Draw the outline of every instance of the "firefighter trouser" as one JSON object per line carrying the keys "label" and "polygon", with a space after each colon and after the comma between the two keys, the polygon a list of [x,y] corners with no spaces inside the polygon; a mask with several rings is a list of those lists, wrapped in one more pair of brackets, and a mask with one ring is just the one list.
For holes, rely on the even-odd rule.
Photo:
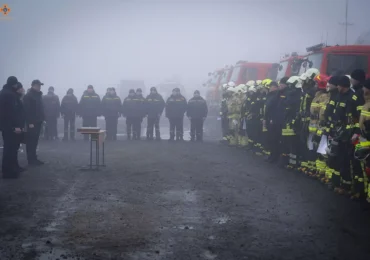
{"label": "firefighter trouser", "polygon": [[191,129],[190,133],[191,139],[192,140],[202,141],[203,139],[203,125],[204,121],[203,118],[192,118],[190,121],[191,125]]}
{"label": "firefighter trouser", "polygon": [[176,118],[169,118],[170,128],[170,140],[174,140],[176,134],[176,139],[178,140],[182,140],[183,138],[183,117],[178,117]]}
{"label": "firefighter trouser", "polygon": [[280,144],[281,140],[281,127],[274,125],[269,125],[267,126],[268,132],[267,131],[268,141],[268,148],[270,152],[270,157],[269,157],[272,162],[275,162],[279,160],[280,152],[280,148],[281,148]]}
{"label": "firefighter trouser", "polygon": [[57,128],[57,117],[48,117],[47,119],[46,117],[45,137],[47,140],[51,140],[58,137]]}
{"label": "firefighter trouser", "polygon": [[117,140],[117,133],[118,121],[118,117],[116,116],[107,116],[105,117],[106,125],[106,138],[109,140]]}
{"label": "firefighter trouser", "polygon": [[340,175],[340,180],[341,182],[340,187],[341,187],[347,191],[351,191],[352,183],[351,168],[352,150],[351,148],[352,144],[347,142],[348,143],[340,143],[339,146],[339,153],[338,158],[340,165],[340,171],[339,169]]}
{"label": "firefighter trouser", "polygon": [[238,146],[239,144],[242,147],[246,147],[248,144],[248,140],[247,133],[246,129],[243,129],[239,130]]}
{"label": "firefighter trouser", "polygon": [[137,117],[127,117],[126,120],[127,134],[127,138],[130,139],[131,139],[131,135],[134,140],[140,140],[141,136],[141,127],[142,119]]}
{"label": "firefighter trouser", "polygon": [[363,199],[366,195],[367,185],[367,178],[364,166],[360,161],[354,158],[355,146],[352,145],[351,150],[350,157],[351,155],[350,163],[351,161],[351,167],[353,182],[353,190],[355,194],[359,194]]}
{"label": "firefighter trouser", "polygon": [[[84,116],[83,119],[83,123],[82,121],[83,127],[97,127],[97,117],[95,116]],[[88,140],[89,139],[89,135],[84,135],[84,140]]]}
{"label": "firefighter trouser", "polygon": [[229,134],[229,121],[227,117],[221,117],[221,122],[222,132],[223,138],[226,138]]}
{"label": "firefighter trouser", "polygon": [[229,145],[234,146],[236,146],[238,143],[239,137],[240,123],[240,119],[235,119],[232,117],[230,117],[229,120]]}
{"label": "firefighter trouser", "polygon": [[64,118],[64,139],[67,140],[68,140],[69,136],[67,135],[70,135],[70,137],[73,141],[75,138],[75,116],[73,115],[65,115]]}
{"label": "firefighter trouser", "polygon": [[257,148],[258,133],[260,124],[260,120],[259,120],[255,118],[250,118],[252,119],[247,119],[247,126],[248,144],[249,142],[248,146],[252,148]]}
{"label": "firefighter trouser", "polygon": [[148,117],[147,122],[147,131],[146,135],[148,139],[153,139],[153,133],[155,127],[155,134],[157,139],[160,139],[160,126],[159,128],[160,117]]}
{"label": "firefighter trouser", "polygon": [[3,144],[2,170],[4,177],[5,175],[10,176],[10,174],[14,174],[14,173],[17,169],[18,165],[18,161],[17,157],[18,155],[19,139],[20,134],[16,134],[13,129],[9,128],[2,130]]}

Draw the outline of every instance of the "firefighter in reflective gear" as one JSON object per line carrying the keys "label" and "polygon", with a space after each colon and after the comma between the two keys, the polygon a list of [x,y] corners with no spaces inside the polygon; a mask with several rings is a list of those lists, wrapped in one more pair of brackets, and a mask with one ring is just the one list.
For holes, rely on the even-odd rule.
{"label": "firefighter in reflective gear", "polygon": [[122,115],[126,118],[127,136],[127,140],[140,140],[141,135],[140,133],[141,121],[142,121],[145,110],[145,104],[143,100],[137,96],[137,93],[132,89],[129,90],[129,95],[124,99],[122,109]]}
{"label": "firefighter in reflective gear", "polygon": [[253,152],[257,152],[256,150],[257,146],[258,134],[260,119],[259,120],[260,107],[260,103],[258,99],[258,95],[257,91],[256,86],[249,86],[247,94],[247,98],[245,102],[243,114],[245,118],[246,122],[246,127],[248,139],[248,148],[252,150]]}
{"label": "firefighter in reflective gear", "polygon": [[237,91],[237,88],[233,87],[229,87],[228,92],[229,90],[231,94],[231,98],[228,101],[228,110],[229,130],[229,145],[234,146],[238,145],[239,133],[239,125],[241,117],[241,108],[239,105],[239,99]]}
{"label": "firefighter in reflective gear", "polygon": [[[364,185],[363,180],[364,170],[361,166],[361,163],[352,156],[351,161],[351,167],[353,178],[353,194],[352,199],[359,199],[360,197],[364,197]],[[358,117],[360,114],[363,106],[365,102],[363,86],[366,76],[366,72],[360,69],[355,69],[351,74],[351,79],[352,87],[355,92],[357,99]],[[353,143],[357,143],[355,139],[358,139],[361,133],[359,126],[359,118],[354,118],[354,129]],[[352,148],[352,155],[355,151],[355,144]]]}
{"label": "firefighter in reflective gear", "polygon": [[287,167],[289,162],[289,157],[290,137],[293,130],[291,127],[291,120],[288,119],[288,113],[290,110],[290,105],[289,94],[288,96],[290,90],[288,86],[287,82],[289,78],[284,76],[279,82],[279,100],[277,110],[278,115],[277,122],[278,129],[280,130],[280,141],[281,147],[280,151],[279,166],[283,167]]}
{"label": "firefighter in reflective gear", "polygon": [[300,140],[299,152],[298,159],[301,163],[301,169],[304,173],[308,174],[316,169],[315,162],[314,158],[310,157],[309,149],[307,144],[309,140],[310,136],[309,130],[311,102],[315,96],[316,91],[314,78],[319,74],[319,70],[314,68],[310,68],[301,76],[302,84],[302,90],[303,90],[301,98],[299,113],[298,121]]}
{"label": "firefighter in reflective gear", "polygon": [[358,118],[357,101],[357,97],[354,92],[350,87],[350,79],[346,76],[340,76],[338,84],[339,95],[335,110],[334,119],[336,130],[333,137],[334,141],[338,143],[338,156],[334,170],[335,170],[332,179],[332,183],[337,193],[344,194],[351,192],[352,184],[351,168],[350,165],[353,154],[352,145],[352,138],[354,131],[354,126],[356,118]]}
{"label": "firefighter in reflective gear", "polygon": [[263,155],[265,155],[267,159],[268,158],[270,154],[268,147],[268,137],[265,119],[265,113],[267,98],[269,91],[270,84],[272,81],[268,79],[266,79],[261,82],[262,102],[261,110],[260,111],[262,128],[261,139],[261,146]]}
{"label": "firefighter in reflective gear", "polygon": [[180,90],[179,88],[175,88],[173,91],[171,96],[167,100],[165,109],[166,116],[169,120],[170,124],[170,137],[169,141],[174,141],[176,135],[176,140],[179,141],[183,141],[183,120],[187,107],[187,100],[181,95]]}
{"label": "firefighter in reflective gear", "polygon": [[221,104],[220,113],[222,132],[222,142],[228,142],[228,138],[229,132],[228,134],[229,127],[228,116],[227,101],[230,97],[230,92],[227,91],[228,86],[226,85],[228,84],[224,84],[223,89],[222,99]]}
{"label": "firefighter in reflective gear", "polygon": [[247,146],[248,144],[248,139],[246,129],[246,124],[245,119],[243,116],[243,106],[247,98],[246,96],[247,88],[245,84],[240,84],[237,88],[238,102],[240,109],[240,119],[238,125],[239,128],[237,141],[237,145],[242,148]]}
{"label": "firefighter in reflective gear", "polygon": [[[327,87],[327,91],[329,95],[329,100],[325,107],[324,114],[325,131],[324,132],[328,139],[332,137],[334,133],[334,117],[335,109],[338,97],[338,84],[339,76],[332,76],[328,81]],[[325,177],[321,179],[324,183],[328,183],[331,187],[331,181],[334,170],[335,165],[335,161],[338,157],[335,155],[327,152],[327,156],[325,173]]]}
{"label": "firefighter in reflective gear", "polygon": [[251,116],[250,115],[250,111],[253,105],[256,109],[256,92],[257,92],[254,80],[251,80],[246,83],[246,98],[243,104],[242,105],[241,111],[243,120],[243,125],[245,125],[245,127],[247,135],[247,139],[246,139],[248,143],[247,146],[248,150],[250,150],[254,148],[254,146],[253,133],[251,135],[251,131],[253,132],[253,126],[248,124],[254,122],[252,121],[254,120],[250,121]]}
{"label": "firefighter in reflective gear", "polygon": [[191,138],[191,141],[195,141],[202,142],[203,140],[203,124],[206,118],[208,113],[208,109],[207,104],[204,98],[200,96],[200,91],[196,90],[193,97],[188,101],[187,112],[187,116],[190,120],[191,126],[191,130],[190,134]]}
{"label": "firefighter in reflective gear", "polygon": [[317,91],[313,100],[311,104],[310,111],[310,118],[309,131],[313,136],[312,140],[313,142],[313,150],[309,151],[311,158],[315,158],[315,171],[312,171],[311,175],[321,179],[325,176],[326,168],[326,158],[321,154],[317,153],[317,150],[321,141],[322,137],[325,132],[326,125],[325,120],[324,114],[326,106],[329,101],[329,94],[326,87],[329,78],[323,75],[319,75],[314,78],[317,86]]}
{"label": "firefighter in reflective gear", "polygon": [[361,135],[359,144],[359,148],[368,148],[367,154],[368,153],[366,157],[361,161],[362,166],[364,169],[364,173],[362,176],[358,176],[357,185],[362,184],[361,186],[357,187],[357,189],[363,189],[360,192],[360,197],[366,197],[367,201],[370,202],[370,156],[369,157],[370,149],[370,79],[366,79],[368,80],[363,81],[363,86],[364,100],[365,102],[361,110],[361,113],[359,121],[359,127],[361,131]]}
{"label": "firefighter in reflective gear", "polygon": [[147,122],[147,140],[153,140],[154,134],[153,136],[154,127],[155,129],[156,140],[159,141],[161,140],[160,133],[160,125],[159,127],[160,118],[163,112],[165,106],[165,102],[162,96],[158,93],[156,88],[152,87],[150,90],[150,94],[147,96],[146,101],[146,107],[147,112],[146,113],[148,117]]}
{"label": "firefighter in reflective gear", "polygon": [[271,163],[275,163],[279,158],[279,150],[281,133],[281,129],[279,129],[277,124],[278,114],[277,110],[278,106],[279,98],[279,87],[277,83],[273,81],[269,83],[269,92],[267,95],[265,106],[264,115],[264,124],[267,130],[267,141],[268,143],[267,148],[270,154],[269,155],[267,161]]}
{"label": "firefighter in reflective gear", "polygon": [[267,91],[265,89],[262,84],[262,80],[257,80],[256,82],[257,98],[258,114],[257,112],[258,123],[256,120],[256,135],[255,154],[259,156],[260,156],[264,155],[264,150],[262,145],[263,139],[263,112],[264,106],[266,99],[266,95]]}
{"label": "firefighter in reflective gear", "polygon": [[[83,120],[83,124],[82,122],[83,127],[97,127],[97,117],[102,115],[101,114],[101,100],[98,94],[96,94],[92,85],[89,85],[87,89],[83,94],[80,101],[79,106],[79,114],[82,118]],[[84,140],[88,140],[89,136],[88,135],[84,135]]]}
{"label": "firefighter in reflective gear", "polygon": [[107,140],[117,140],[117,135],[118,119],[122,110],[122,105],[121,100],[117,95],[114,88],[110,88],[107,94],[103,97],[102,102],[102,113],[105,118],[106,124],[106,132],[107,130],[106,136]]}
{"label": "firefighter in reflective gear", "polygon": [[76,97],[73,93],[74,92],[72,88],[71,88],[67,91],[67,95],[63,97],[61,104],[61,114],[64,120],[64,136],[63,140],[68,141],[70,137],[71,141],[75,140],[75,122],[78,106],[78,101]]}
{"label": "firefighter in reflective gear", "polygon": [[50,86],[47,94],[43,96],[44,110],[46,124],[45,131],[45,136],[46,140],[54,140],[58,139],[57,123],[58,119],[60,116],[60,102],[59,98],[54,92],[54,87]]}
{"label": "firefighter in reflective gear", "polygon": [[299,110],[300,100],[302,93],[302,82],[298,76],[291,76],[287,81],[287,103],[285,121],[283,127],[282,135],[287,144],[288,158],[288,162],[287,169],[297,169],[298,164],[298,160],[297,156],[299,148],[299,142],[298,140],[299,136],[294,130],[295,121],[297,116],[297,111]]}

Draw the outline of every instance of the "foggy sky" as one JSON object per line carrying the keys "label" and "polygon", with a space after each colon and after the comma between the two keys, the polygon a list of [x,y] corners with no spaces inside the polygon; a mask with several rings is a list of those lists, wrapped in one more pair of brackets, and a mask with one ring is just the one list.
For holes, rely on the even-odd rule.
{"label": "foggy sky", "polygon": [[[32,80],[38,78],[44,82],[47,87],[53,85],[60,96],[64,95],[66,90],[72,86],[79,96],[88,84],[93,84],[101,95],[105,92],[105,88],[117,84],[123,79],[143,79],[148,87],[174,75],[178,75],[186,87],[202,89],[201,84],[207,79],[207,73],[228,64],[234,64],[239,60],[270,62],[278,62],[281,55],[294,51],[304,53],[306,47],[328,40],[328,44],[344,44],[344,27],[338,24],[344,21],[344,0],[246,0],[242,1],[224,0],[209,1],[177,0],[170,1],[142,0],[109,0],[105,1],[69,0],[60,1],[40,0],[0,0],[1,5],[5,3],[12,9],[8,20],[0,19],[0,82],[4,84],[8,76],[15,75],[28,88]],[[353,42],[362,32],[369,30],[370,18],[367,13],[370,8],[370,0],[350,0],[349,11],[349,21],[355,24],[349,28],[349,43]]]}

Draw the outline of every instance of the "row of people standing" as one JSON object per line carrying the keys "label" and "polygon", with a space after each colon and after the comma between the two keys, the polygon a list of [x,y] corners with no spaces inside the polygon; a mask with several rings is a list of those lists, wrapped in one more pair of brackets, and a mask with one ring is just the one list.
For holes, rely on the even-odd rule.
{"label": "row of people standing", "polygon": [[321,75],[317,69],[310,69],[299,77],[295,76],[281,79],[279,83],[268,80],[260,81],[245,87],[245,91],[239,91],[240,87],[233,87],[225,91],[225,95],[224,120],[230,123],[224,138],[232,145],[244,146],[258,154],[264,154],[268,156],[267,162],[278,163],[281,167],[302,172],[308,175],[319,179],[340,194],[348,194],[355,199],[370,197],[370,190],[367,173],[370,169],[366,167],[368,157],[360,158],[356,154],[360,151],[370,151],[369,139],[370,127],[370,80],[365,80],[365,72],[361,70],[355,70],[350,76],[342,75],[335,75],[328,77]]}
{"label": "row of people standing", "polygon": [[64,136],[63,140],[75,139],[75,122],[77,114],[82,117],[82,125],[85,127],[97,127],[97,118],[100,116],[105,116],[107,136],[108,140],[117,140],[118,117],[122,116],[126,118],[127,134],[127,138],[137,140],[141,139],[141,125],[145,117],[147,117],[147,131],[146,136],[148,140],[154,140],[154,134],[156,140],[160,140],[160,118],[164,111],[170,123],[170,140],[183,140],[183,120],[185,112],[191,121],[191,139],[201,141],[203,137],[203,122],[207,115],[208,111],[206,102],[200,95],[199,91],[195,91],[194,97],[187,102],[184,96],[182,96],[179,89],[175,88],[166,103],[155,87],[152,87],[148,96],[145,99],[140,88],[136,90],[131,89],[128,95],[123,101],[118,97],[114,88],[108,88],[105,96],[101,99],[99,95],[95,92],[93,86],[89,85],[83,94],[79,102],[73,92],[73,89],[69,89],[66,96],[60,102],[58,97],[54,92],[54,87],[49,87],[47,94],[43,96],[44,110],[46,126],[45,129],[45,135],[46,139],[56,139],[58,135],[57,132],[57,121],[61,114],[64,120]]}

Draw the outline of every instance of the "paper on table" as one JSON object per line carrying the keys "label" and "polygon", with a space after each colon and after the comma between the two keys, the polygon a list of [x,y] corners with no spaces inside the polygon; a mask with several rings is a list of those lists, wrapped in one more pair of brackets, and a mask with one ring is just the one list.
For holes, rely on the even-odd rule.
{"label": "paper on table", "polygon": [[322,137],[320,141],[319,147],[318,148],[317,153],[319,153],[323,155],[326,155],[327,154],[326,150],[328,146],[328,139],[326,135],[322,135]]}
{"label": "paper on table", "polygon": [[310,133],[307,140],[307,147],[309,150],[313,150],[313,140],[312,142],[314,134],[312,133]]}

